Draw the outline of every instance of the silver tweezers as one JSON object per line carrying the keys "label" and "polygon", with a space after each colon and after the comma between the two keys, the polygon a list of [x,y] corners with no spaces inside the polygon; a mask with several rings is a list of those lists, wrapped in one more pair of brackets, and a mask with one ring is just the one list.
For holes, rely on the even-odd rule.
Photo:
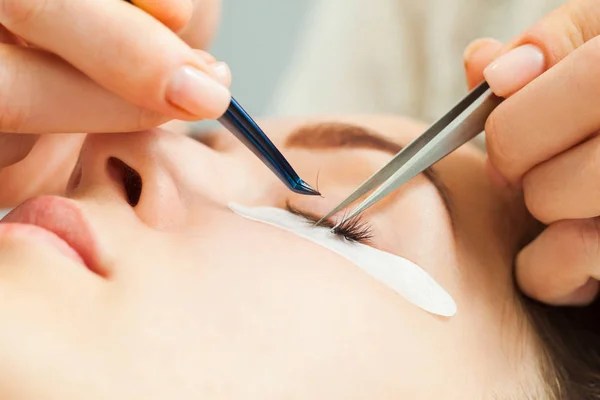
{"label": "silver tweezers", "polygon": [[394,191],[400,186],[419,174],[464,144],[471,140],[484,130],[486,120],[494,109],[501,103],[503,99],[494,95],[485,80],[445,115],[403,149],[386,165],[367,180],[357,189],[319,221],[317,225],[344,209],[372,190],[377,189],[339,222],[338,226],[352,219]]}

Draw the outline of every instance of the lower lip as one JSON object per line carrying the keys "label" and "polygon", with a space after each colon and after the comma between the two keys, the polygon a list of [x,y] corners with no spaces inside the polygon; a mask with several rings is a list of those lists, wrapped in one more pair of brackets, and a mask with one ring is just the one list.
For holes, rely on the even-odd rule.
{"label": "lower lip", "polygon": [[55,234],[49,231],[35,225],[15,223],[0,223],[0,241],[5,238],[10,239],[15,239],[28,241],[35,244],[49,246],[53,247],[66,257],[78,263],[85,265],[85,263],[81,256],[68,244]]}

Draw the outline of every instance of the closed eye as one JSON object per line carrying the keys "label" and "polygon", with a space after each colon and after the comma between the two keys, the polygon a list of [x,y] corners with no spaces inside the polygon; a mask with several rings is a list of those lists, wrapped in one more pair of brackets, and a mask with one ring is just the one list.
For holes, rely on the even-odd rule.
{"label": "closed eye", "polygon": [[[344,149],[369,149],[385,152],[393,156],[400,152],[403,148],[400,144],[381,136],[377,133],[359,126],[342,123],[318,123],[320,124],[307,125],[300,127],[288,137],[286,144],[289,148],[302,148],[311,150]],[[430,167],[425,170],[423,174],[434,186],[439,194],[446,208],[451,223],[454,223],[454,212],[451,200],[450,192],[438,175],[434,169]]]}
{"label": "closed eye", "polygon": [[[335,234],[349,241],[368,245],[372,245],[373,234],[372,233],[372,229],[369,223],[360,216],[343,223],[337,227],[335,222],[330,220],[326,220],[321,223],[321,225],[331,228]],[[309,222],[314,223],[318,222],[321,218],[321,217],[312,213],[301,210],[293,206],[288,202],[286,202],[286,209],[293,214],[303,217]]]}

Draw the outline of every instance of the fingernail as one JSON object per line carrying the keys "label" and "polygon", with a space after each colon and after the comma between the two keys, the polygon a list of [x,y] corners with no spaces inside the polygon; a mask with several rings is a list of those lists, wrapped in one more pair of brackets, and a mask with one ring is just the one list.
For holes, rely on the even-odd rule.
{"label": "fingernail", "polygon": [[230,94],[228,90],[214,79],[207,74],[195,68],[188,66],[184,66],[175,73],[167,89],[167,101],[185,110],[195,116],[202,118],[215,118],[220,116],[226,109],[230,101]]}
{"label": "fingernail", "polygon": [[535,45],[528,44],[516,48],[505,54],[489,65],[484,71],[484,77],[496,95],[504,97],[517,91],[544,72],[545,66],[545,57],[543,52]]}
{"label": "fingernail", "polygon": [[216,79],[223,85],[227,87],[231,85],[231,74],[230,69],[226,63],[222,62],[216,62],[212,64],[211,63],[210,67]]}

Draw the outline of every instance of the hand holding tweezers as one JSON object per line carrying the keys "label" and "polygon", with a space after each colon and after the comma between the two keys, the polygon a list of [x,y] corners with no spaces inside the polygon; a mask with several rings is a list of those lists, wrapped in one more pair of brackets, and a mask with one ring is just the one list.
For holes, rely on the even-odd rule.
{"label": "hand holding tweezers", "polygon": [[[273,143],[250,116],[241,106],[236,100],[232,98],[227,111],[218,121],[232,133],[262,161],[289,189],[297,193],[305,195],[320,195],[320,193],[299,177],[293,168]],[[132,5],[134,3],[130,0],[124,0]]]}
{"label": "hand holding tweezers", "polygon": [[458,148],[472,139],[484,130],[486,120],[494,109],[501,103],[502,99],[494,95],[487,82],[483,82],[471,92],[450,111],[396,155],[389,163],[373,175],[336,207],[318,222],[317,225],[347,207],[367,193],[376,188],[374,192],[370,195],[342,220],[339,225],[355,217],[394,191],[400,186],[419,174]]}

